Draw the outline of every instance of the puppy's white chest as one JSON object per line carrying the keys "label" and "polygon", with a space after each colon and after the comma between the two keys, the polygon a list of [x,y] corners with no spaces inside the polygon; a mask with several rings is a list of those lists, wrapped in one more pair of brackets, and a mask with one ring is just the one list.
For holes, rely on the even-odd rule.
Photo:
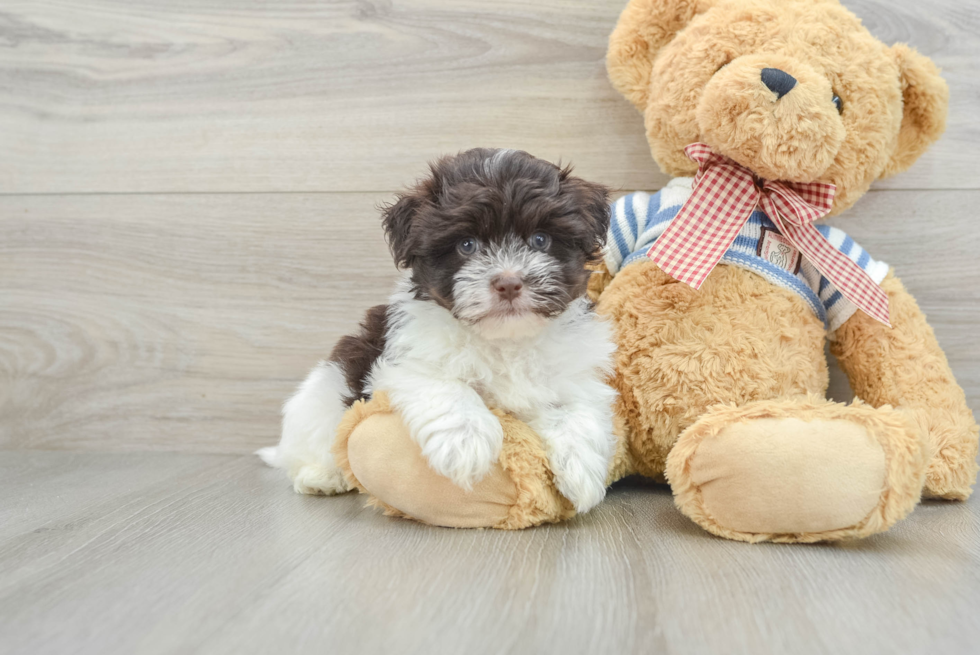
{"label": "puppy's white chest", "polygon": [[489,406],[497,407],[522,418],[534,413],[535,409],[557,401],[557,397],[553,383],[553,374],[547,362],[543,361],[539,353],[515,352],[500,352],[496,361],[484,361],[483,365],[486,375],[475,375],[471,384]]}
{"label": "puppy's white chest", "polygon": [[[384,389],[396,385],[405,386],[405,391],[411,393],[428,377],[438,384],[462,384],[476,391],[487,406],[501,409],[526,421],[538,415],[547,408],[581,395],[577,389],[607,370],[613,348],[606,328],[588,312],[583,301],[574,303],[565,314],[550,321],[545,330],[528,339],[487,339],[475,333],[442,308],[430,302],[404,298],[394,306],[385,354],[378,362],[372,374],[373,388]],[[416,390],[423,397],[425,390]]]}

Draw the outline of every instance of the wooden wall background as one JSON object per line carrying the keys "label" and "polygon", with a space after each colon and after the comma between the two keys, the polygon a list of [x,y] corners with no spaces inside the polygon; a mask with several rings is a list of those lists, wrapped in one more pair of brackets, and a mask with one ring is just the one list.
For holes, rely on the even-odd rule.
{"label": "wooden wall background", "polygon": [[[623,190],[658,189],[665,181],[648,155],[639,115],[608,86],[603,63],[606,39],[625,0],[458,1],[6,0],[0,6],[0,448],[246,452],[277,439],[279,405],[313,362],[372,305],[384,300],[395,274],[380,234],[375,206],[421,173],[428,158],[477,145],[508,146],[575,163],[580,174]],[[948,133],[911,171],[879,184],[846,217],[836,220],[877,257],[894,264],[929,316],[972,405],[980,410],[980,216],[980,38],[980,9],[977,2],[895,3],[855,0],[846,3],[885,42],[908,41],[941,65],[953,92]],[[846,382],[834,372],[833,396],[846,398]]]}

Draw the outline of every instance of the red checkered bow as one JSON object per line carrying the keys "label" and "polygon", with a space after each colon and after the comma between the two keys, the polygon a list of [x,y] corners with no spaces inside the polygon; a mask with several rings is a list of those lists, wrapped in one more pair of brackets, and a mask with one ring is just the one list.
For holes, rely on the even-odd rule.
{"label": "red checkered bow", "polygon": [[853,304],[878,321],[890,326],[887,295],[862,268],[827,241],[812,223],[830,212],[835,192],[835,185],[823,183],[797,183],[759,180],[749,170],[729,159],[712,151],[707,144],[695,143],[685,147],[686,155],[700,166],[693,183],[693,193],[664,232],[648,250],[647,256],[675,279],[699,288],[730,246],[756,207],[760,206],[782,234]]}

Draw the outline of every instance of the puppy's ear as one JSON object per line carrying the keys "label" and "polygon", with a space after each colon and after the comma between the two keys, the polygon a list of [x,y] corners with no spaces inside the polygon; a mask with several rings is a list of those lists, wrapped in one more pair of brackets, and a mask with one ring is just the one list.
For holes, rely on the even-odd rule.
{"label": "puppy's ear", "polygon": [[421,199],[416,195],[405,194],[400,196],[395,203],[383,206],[382,211],[383,215],[382,222],[388,244],[397,266],[401,268],[408,268],[412,266],[412,225],[416,215],[422,204]]}
{"label": "puppy's ear", "polygon": [[587,181],[570,175],[570,167],[562,170],[562,188],[574,198],[585,229],[584,239],[582,241],[582,249],[592,258],[600,257],[601,248],[605,245],[610,223],[609,189],[603,185]]}

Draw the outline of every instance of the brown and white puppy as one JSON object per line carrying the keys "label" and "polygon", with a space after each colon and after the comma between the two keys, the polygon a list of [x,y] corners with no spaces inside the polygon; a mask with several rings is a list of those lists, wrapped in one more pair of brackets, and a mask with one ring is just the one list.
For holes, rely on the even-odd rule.
{"label": "brown and white puppy", "polygon": [[359,335],[342,338],[327,362],[319,363],[285,406],[280,446],[259,451],[266,463],[286,469],[298,492],[331,494],[349,490],[331,455],[335,429],[347,406],[377,389],[385,390],[433,469],[466,489],[484,476],[496,460],[502,446],[502,428],[487,405],[503,409],[529,424],[543,438],[558,488],[582,512],[596,505],[604,496],[606,475],[614,449],[611,407],[615,392],[605,383],[614,347],[607,326],[595,316],[584,294],[589,274],[585,267],[599,255],[610,222],[607,189],[572,176],[568,170],[515,150],[474,149],[431,164],[431,175],[385,208],[383,222],[396,264],[409,270],[387,304],[370,310]]}

